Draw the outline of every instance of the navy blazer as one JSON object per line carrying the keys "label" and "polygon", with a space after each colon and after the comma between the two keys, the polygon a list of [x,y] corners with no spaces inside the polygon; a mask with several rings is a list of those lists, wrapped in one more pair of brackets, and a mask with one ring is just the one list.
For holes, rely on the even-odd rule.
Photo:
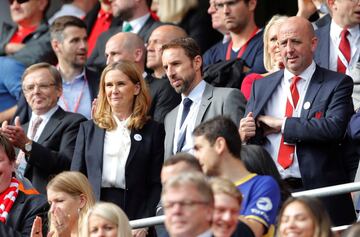
{"label": "navy blazer", "polygon": [[[342,155],[341,144],[345,135],[347,124],[353,112],[353,106],[351,96],[353,88],[353,81],[349,76],[318,67],[317,67],[311,79],[304,99],[304,103],[310,102],[310,108],[302,108],[300,117],[291,117],[286,119],[283,135],[285,143],[296,144],[296,152],[298,159],[300,171],[303,183],[305,189],[310,189],[339,184],[349,182],[348,176],[345,171],[344,162]],[[283,69],[262,79],[254,82],[250,99],[247,105],[246,114],[252,111],[255,118],[260,115],[264,115],[264,108],[283,78]],[[334,224],[338,225],[351,222],[355,218],[350,196],[346,194],[327,198],[329,206],[332,207],[328,209],[332,217],[337,217]],[[250,140],[251,143],[262,143],[264,138],[261,133],[261,129],[257,129],[256,137]]]}
{"label": "navy blazer", "polygon": [[316,30],[315,32],[319,42],[316,48],[314,56],[314,60],[318,66],[328,69],[329,69],[330,51],[330,27],[331,21],[328,22],[328,23],[321,27]]}
{"label": "navy blazer", "polygon": [[[163,162],[164,149],[163,147],[165,134],[163,125],[151,120],[149,120],[141,130],[132,130],[130,135],[131,139],[131,146],[125,169],[126,190],[125,207],[125,212],[130,219],[138,219],[153,216],[155,215],[156,206],[160,199],[161,186],[160,173]],[[87,176],[92,187],[97,200],[100,199],[103,160],[104,138],[106,133],[105,129],[99,128],[92,120],[81,123],[76,142],[76,146],[71,166],[71,170],[79,171],[83,173]]]}
{"label": "navy blazer", "polygon": [[31,231],[34,220],[36,216],[40,216],[43,221],[43,236],[46,236],[47,232],[46,224],[47,220],[47,211],[49,207],[45,196],[41,195],[27,195],[20,191],[10,211],[5,225],[0,221],[0,237],[26,237],[30,236]]}
{"label": "navy blazer", "polygon": [[[69,170],[71,163],[71,161],[75,147],[76,137],[81,122],[86,121],[86,118],[82,115],[65,111],[59,107],[49,120],[43,130],[37,142],[32,142],[32,149],[30,155],[26,157],[28,164],[25,171],[25,177],[29,179],[37,190],[42,193],[46,194],[46,185],[51,178],[62,171]],[[29,123],[23,124],[26,134],[27,132]]]}

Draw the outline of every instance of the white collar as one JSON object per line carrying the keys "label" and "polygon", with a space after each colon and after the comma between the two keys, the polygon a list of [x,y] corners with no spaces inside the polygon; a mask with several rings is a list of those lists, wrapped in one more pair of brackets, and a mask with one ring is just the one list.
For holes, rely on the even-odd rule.
{"label": "white collar", "polygon": [[[302,72],[298,75],[296,75],[302,78],[302,79],[306,81],[311,79],[312,76],[315,71],[316,67],[314,60],[312,60],[312,63]],[[288,81],[292,79],[295,75],[289,71],[285,68],[284,73],[284,79]]]}

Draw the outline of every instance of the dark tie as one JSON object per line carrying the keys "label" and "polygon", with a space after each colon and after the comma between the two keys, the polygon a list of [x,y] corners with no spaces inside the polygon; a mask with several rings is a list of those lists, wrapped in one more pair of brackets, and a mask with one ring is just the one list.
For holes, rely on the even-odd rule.
{"label": "dark tie", "polygon": [[131,32],[133,29],[130,23],[126,22],[124,25],[123,29],[121,30],[124,32]]}
{"label": "dark tie", "polygon": [[[339,47],[339,49],[348,63],[350,62],[351,56],[351,50],[349,41],[347,37],[347,36],[349,33],[349,32],[345,27],[341,33],[341,37]],[[346,67],[341,60],[339,56],[338,55],[337,64],[337,71],[343,73],[347,72],[346,71]]]}
{"label": "dark tie", "polygon": [[[285,144],[284,142],[283,135],[281,138],[278,155],[278,163],[285,169],[286,169],[293,163],[293,159],[295,150],[295,146],[293,145]],[[292,105],[289,100],[290,99],[287,99],[286,106],[285,117],[292,117],[293,115],[293,111],[296,107],[299,99],[299,93],[296,85],[297,83],[301,78],[297,76],[294,76],[290,85],[290,89],[293,103],[294,107]]]}
{"label": "dark tie", "polygon": [[[180,124],[180,130],[189,112],[193,101],[191,99],[187,98],[186,97],[183,101],[183,110],[181,119]],[[179,134],[180,136],[178,140],[177,147],[177,152],[180,152],[182,149],[185,143],[187,128],[188,127],[186,127],[183,132],[184,133]]]}

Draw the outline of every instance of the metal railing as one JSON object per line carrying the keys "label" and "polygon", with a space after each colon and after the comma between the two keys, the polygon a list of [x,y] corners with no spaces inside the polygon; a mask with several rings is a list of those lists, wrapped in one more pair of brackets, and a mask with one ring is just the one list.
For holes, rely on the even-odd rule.
{"label": "metal railing", "polygon": [[[357,182],[353,183],[349,183],[345,184],[337,185],[321,188],[310,190],[292,193],[292,196],[297,197],[302,196],[306,196],[321,197],[335,195],[339,194],[352,192],[356,191],[360,191],[360,182]],[[165,217],[163,214],[162,216],[158,216],[147,218],[130,221],[130,224],[133,229],[141,228],[155,225],[162,224],[164,223]],[[335,231],[346,229],[349,226],[341,226],[337,227],[333,227],[332,230]]]}

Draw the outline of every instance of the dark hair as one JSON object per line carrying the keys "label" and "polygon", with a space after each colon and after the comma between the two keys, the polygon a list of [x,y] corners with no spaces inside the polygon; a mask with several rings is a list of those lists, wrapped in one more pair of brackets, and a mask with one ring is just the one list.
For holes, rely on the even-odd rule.
{"label": "dark hair", "polygon": [[162,52],[164,52],[164,50],[172,48],[180,48],[184,49],[185,53],[185,55],[191,59],[192,60],[197,56],[201,56],[201,53],[200,48],[197,43],[193,38],[189,37],[181,37],[183,38],[178,38],[173,40],[168,43],[164,44],[162,47]]}
{"label": "dark hair", "polygon": [[286,201],[283,205],[279,213],[278,224],[278,228],[280,228],[281,224],[281,218],[287,206],[294,202],[298,202],[300,203],[309,211],[315,226],[314,232],[314,236],[317,237],[330,237],[332,236],[331,227],[331,223],[329,215],[326,210],[322,202],[318,199],[313,197],[307,196],[303,196],[299,197],[291,197],[288,199]]}
{"label": "dark hair", "polygon": [[218,137],[222,137],[225,139],[229,152],[235,157],[240,159],[240,155],[241,147],[242,146],[240,137],[237,126],[235,124],[232,120],[226,117],[222,116],[217,116],[212,119],[202,123],[194,129],[193,134],[195,136],[204,136],[209,141],[212,146]]}
{"label": "dark hair", "polygon": [[84,22],[84,21],[77,17],[73,16],[70,16],[66,15],[68,16],[63,16],[58,18],[52,23],[50,27],[50,31],[51,39],[56,39],[60,41],[63,41],[64,37],[63,35],[63,31],[68,27],[72,26],[85,29],[86,30],[87,28],[85,23]]}
{"label": "dark hair", "polygon": [[254,173],[261,175],[267,175],[271,176],[275,179],[279,186],[281,191],[281,202],[283,203],[287,198],[291,196],[291,194],[288,189],[288,188],[282,179],[278,170],[272,158],[268,152],[262,147],[257,145],[243,145],[241,152],[241,160],[244,162],[245,166],[249,172]]}
{"label": "dark hair", "polygon": [[16,159],[15,152],[14,148],[12,144],[4,135],[0,134],[0,146],[2,147],[10,162],[14,162]]}
{"label": "dark hair", "polygon": [[200,164],[198,160],[192,155],[188,153],[182,152],[181,152],[172,156],[168,159],[164,161],[163,167],[165,167],[177,164],[181,162],[183,162],[185,163],[195,171],[203,172]]}

